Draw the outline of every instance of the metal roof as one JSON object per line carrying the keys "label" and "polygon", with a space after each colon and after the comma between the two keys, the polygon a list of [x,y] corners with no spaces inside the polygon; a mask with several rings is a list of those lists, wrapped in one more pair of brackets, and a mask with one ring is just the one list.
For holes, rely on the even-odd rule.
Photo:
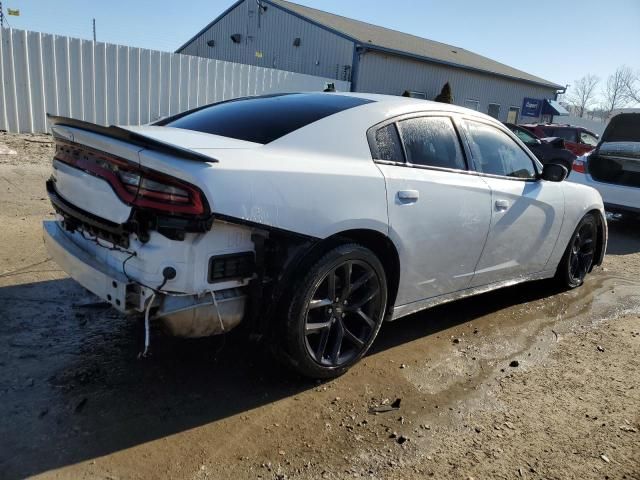
{"label": "metal roof", "polygon": [[375,25],[304,6],[283,0],[262,0],[264,2],[278,7],[350,39],[367,48],[449,65],[461,68],[489,73],[559,89],[564,88],[559,85],[462,48],[453,46]]}

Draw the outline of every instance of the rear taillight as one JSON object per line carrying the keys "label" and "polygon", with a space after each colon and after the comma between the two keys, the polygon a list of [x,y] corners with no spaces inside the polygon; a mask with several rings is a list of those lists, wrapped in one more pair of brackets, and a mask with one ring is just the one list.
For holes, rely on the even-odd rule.
{"label": "rear taillight", "polygon": [[55,159],[75,167],[107,181],[121,200],[130,205],[177,215],[189,215],[202,216],[209,212],[201,190],[191,184],[162,173],[144,168],[132,162],[87,147],[65,142],[57,142]]}
{"label": "rear taillight", "polygon": [[572,170],[577,172],[580,173],[586,173],[586,170],[585,161],[579,158],[576,158],[573,163],[572,168]]}

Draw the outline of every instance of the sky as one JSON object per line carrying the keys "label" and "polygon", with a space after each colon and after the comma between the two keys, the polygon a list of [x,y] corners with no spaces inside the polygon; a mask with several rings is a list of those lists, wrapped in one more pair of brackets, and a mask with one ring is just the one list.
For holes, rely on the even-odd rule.
{"label": "sky", "polygon": [[[604,81],[618,66],[627,65],[640,73],[640,0],[537,0],[533,1],[497,0],[296,0],[301,4],[464,48],[562,85],[571,84],[586,74],[595,74]],[[20,10],[20,17],[6,17],[12,27],[86,38],[92,37],[92,18],[96,18],[97,40],[172,52],[232,4],[234,0],[187,0],[183,2],[159,0],[0,0],[6,13],[8,8]]]}

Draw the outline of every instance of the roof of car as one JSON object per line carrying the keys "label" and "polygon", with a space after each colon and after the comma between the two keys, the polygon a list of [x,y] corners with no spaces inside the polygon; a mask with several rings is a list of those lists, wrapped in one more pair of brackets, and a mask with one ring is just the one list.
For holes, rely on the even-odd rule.
{"label": "roof of car", "polygon": [[522,124],[522,126],[527,127],[553,128],[560,129],[571,129],[583,131],[588,133],[593,134],[593,132],[586,128],[581,126],[565,124],[545,123],[532,123],[530,124]]}
{"label": "roof of car", "polygon": [[423,110],[446,110],[462,112],[472,112],[477,113],[476,111],[457,105],[416,98],[393,95],[366,93],[335,91],[337,92],[322,93],[326,95],[342,95],[368,99],[378,103],[385,104],[386,106],[393,105],[415,105],[419,107]]}

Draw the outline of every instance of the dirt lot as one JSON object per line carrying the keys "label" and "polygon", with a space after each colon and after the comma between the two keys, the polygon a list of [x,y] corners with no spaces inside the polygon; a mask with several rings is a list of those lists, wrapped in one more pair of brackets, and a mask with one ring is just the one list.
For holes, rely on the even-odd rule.
{"label": "dirt lot", "polygon": [[[86,479],[153,478],[406,478],[640,479],[640,224],[611,220],[609,249],[604,268],[598,269],[581,289],[561,293],[546,281],[528,284],[439,307],[383,327],[372,354],[340,379],[325,383],[309,383],[285,373],[238,335],[195,341],[174,340],[154,333],[152,357],[142,361],[135,359],[141,347],[141,324],[104,309],[86,306],[96,300],[68,278],[47,256],[41,240],[40,222],[52,212],[43,192],[53,148],[49,137],[0,134],[0,142],[18,154],[0,154],[1,245],[0,262],[0,479],[26,477]],[[400,409],[376,414],[369,409],[401,399]]]}

